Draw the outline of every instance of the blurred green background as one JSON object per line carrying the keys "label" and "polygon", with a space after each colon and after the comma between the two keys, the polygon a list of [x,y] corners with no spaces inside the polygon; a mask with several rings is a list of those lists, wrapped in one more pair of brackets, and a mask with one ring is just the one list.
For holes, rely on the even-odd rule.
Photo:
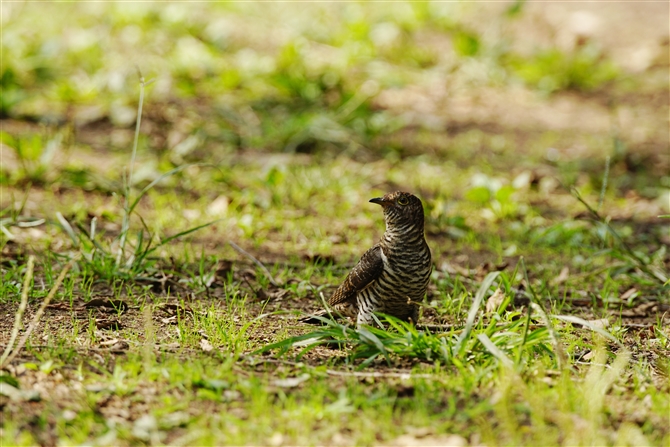
{"label": "blurred green background", "polygon": [[[343,201],[345,213],[376,190],[411,189],[426,198],[436,231],[458,233],[459,217],[471,227],[526,217],[525,225],[543,224],[542,218],[574,216],[581,205],[569,197],[568,188],[577,187],[596,202],[607,170],[607,202],[619,218],[645,221],[667,212],[670,184],[670,154],[668,142],[668,9],[667,3],[542,4],[517,1],[482,5],[473,2],[339,3],[2,3],[2,164],[0,175],[4,211],[28,184],[33,191],[56,191],[78,218],[114,212],[91,196],[77,196],[77,190],[98,193],[103,198],[123,191],[122,183],[130,161],[141,76],[151,83],[146,90],[138,156],[132,179],[140,187],[172,168],[197,161],[213,164],[219,169],[192,168],[160,183],[181,191],[179,200],[154,197],[154,205],[169,209],[184,201],[204,207],[221,197],[232,228],[251,238],[264,232],[247,218],[259,209],[303,209],[307,206],[327,218],[342,218],[332,208],[332,200]],[[39,199],[34,207],[47,214],[54,211],[53,201]],[[311,196],[328,205],[305,204]],[[187,219],[204,213],[186,211]]]}

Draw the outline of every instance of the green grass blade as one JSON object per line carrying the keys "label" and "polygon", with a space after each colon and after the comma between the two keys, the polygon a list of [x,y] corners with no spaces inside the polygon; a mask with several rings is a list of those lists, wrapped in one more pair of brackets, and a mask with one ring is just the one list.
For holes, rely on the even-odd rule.
{"label": "green grass blade", "polygon": [[461,354],[465,346],[465,342],[470,335],[476,317],[479,312],[481,305],[486,294],[496,278],[499,276],[500,272],[490,272],[485,278],[477,292],[474,300],[470,308],[466,322],[466,325],[463,331],[459,337],[454,350],[454,353]]}
{"label": "green grass blade", "polygon": [[514,363],[501,349],[496,346],[486,334],[482,333],[477,335],[477,338],[487,350],[503,364],[506,368],[513,369]]}

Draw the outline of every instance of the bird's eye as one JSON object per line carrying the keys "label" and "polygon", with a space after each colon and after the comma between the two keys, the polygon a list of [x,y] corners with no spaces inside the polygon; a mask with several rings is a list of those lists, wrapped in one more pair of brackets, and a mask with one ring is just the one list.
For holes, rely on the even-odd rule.
{"label": "bird's eye", "polygon": [[402,197],[398,198],[397,202],[399,205],[403,205],[403,206],[408,204],[409,202],[409,200],[405,197]]}

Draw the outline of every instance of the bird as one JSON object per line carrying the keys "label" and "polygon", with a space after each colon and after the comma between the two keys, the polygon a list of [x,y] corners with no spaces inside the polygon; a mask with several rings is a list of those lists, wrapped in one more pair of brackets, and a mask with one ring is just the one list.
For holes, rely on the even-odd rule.
{"label": "bird", "polygon": [[[328,300],[328,305],[334,310],[334,314],[350,318],[356,321],[357,326],[372,324],[374,320],[373,313],[380,312],[416,324],[418,319],[418,302],[424,299],[432,270],[431,252],[424,235],[424,212],[421,200],[410,192],[394,191],[369,201],[383,208],[386,229],[378,243],[364,253],[360,260]],[[305,317],[302,321],[313,324],[322,324],[322,320],[314,316],[326,316],[327,312],[323,311],[313,316]]]}

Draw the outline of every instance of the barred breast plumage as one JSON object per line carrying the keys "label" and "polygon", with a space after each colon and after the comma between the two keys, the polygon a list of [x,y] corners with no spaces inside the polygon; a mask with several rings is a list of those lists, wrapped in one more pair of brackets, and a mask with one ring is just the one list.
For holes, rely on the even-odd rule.
{"label": "barred breast plumage", "polygon": [[[344,281],[327,302],[336,312],[355,319],[358,325],[373,323],[373,312],[385,313],[416,324],[418,317],[418,302],[422,301],[426,292],[432,268],[430,250],[424,238],[424,215],[422,203],[416,196],[406,192],[394,192],[369,201],[383,206],[386,230],[380,241],[365,253]],[[317,322],[307,318],[306,322]]]}

